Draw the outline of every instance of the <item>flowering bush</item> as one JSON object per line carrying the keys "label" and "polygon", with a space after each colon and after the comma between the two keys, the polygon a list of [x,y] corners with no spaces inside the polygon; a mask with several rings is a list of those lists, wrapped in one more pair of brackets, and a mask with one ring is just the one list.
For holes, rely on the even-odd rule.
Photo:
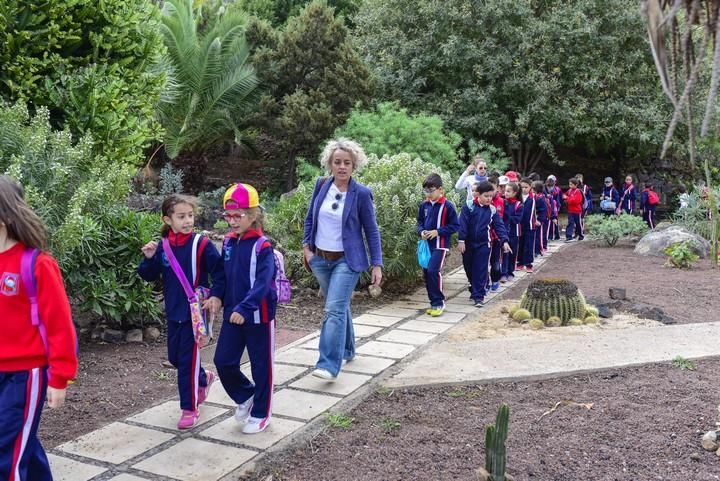
{"label": "flowering bush", "polygon": [[[399,285],[410,284],[417,280],[420,270],[415,257],[416,244],[418,239],[415,228],[419,204],[423,201],[422,182],[425,176],[432,172],[437,172],[442,176],[448,198],[459,210],[463,197],[452,189],[453,181],[448,173],[439,170],[437,166],[406,154],[378,157],[371,153],[367,166],[354,177],[373,191],[377,221],[381,232],[384,266],[384,276],[387,283]],[[305,285],[314,285],[314,278],[302,267],[302,248],[303,226],[315,180],[300,184],[294,192],[283,197],[268,215],[265,229],[286,251],[286,270],[293,280]]]}

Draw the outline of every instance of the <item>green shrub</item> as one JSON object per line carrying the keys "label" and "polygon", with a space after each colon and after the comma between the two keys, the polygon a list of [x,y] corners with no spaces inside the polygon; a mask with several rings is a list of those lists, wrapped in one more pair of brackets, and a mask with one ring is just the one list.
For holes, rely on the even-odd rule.
{"label": "green shrub", "polygon": [[10,101],[23,100],[34,106],[48,106],[53,124],[68,127],[76,138],[91,134],[95,150],[103,155],[107,161],[136,164],[143,158],[145,147],[161,133],[153,114],[165,81],[164,73],[155,67],[163,48],[159,33],[159,10],[152,0],[49,0],[41,2],[31,2],[20,0],[4,0],[0,5],[0,97]]}
{"label": "green shrub", "polygon": [[[688,207],[683,209],[679,209],[674,212],[672,217],[673,223],[684,227],[691,232],[701,236],[710,241],[712,238],[712,223],[708,215],[708,204],[707,200],[701,198],[700,191],[689,192]],[[715,186],[713,190],[716,199],[720,199],[720,186]],[[718,236],[720,239],[720,222],[718,225]]]}
{"label": "green shrub", "polygon": [[373,153],[378,156],[389,155],[400,152],[406,152],[413,158],[418,157],[451,172],[461,171],[465,165],[458,157],[457,148],[461,140],[459,134],[445,129],[442,119],[438,116],[422,114],[410,114],[396,103],[389,102],[377,105],[374,111],[366,112],[354,110],[346,124],[335,131],[335,137],[349,137],[361,143],[367,154]]}
{"label": "green shrub", "polygon": [[668,258],[666,264],[667,265],[678,268],[690,268],[700,257],[694,252],[690,241],[683,241],[674,243],[666,248],[664,251]]}
{"label": "green shrub", "polygon": [[[424,198],[421,185],[424,177],[431,172],[440,173],[446,186],[452,186],[453,179],[434,165],[419,159],[413,159],[407,154],[380,157],[370,154],[368,165],[354,177],[373,190],[376,215],[382,238],[384,276],[389,284],[408,285],[416,282],[420,270],[416,258],[416,245],[418,238],[415,230],[418,207]],[[305,271],[302,265],[302,248],[303,226],[314,184],[314,180],[300,184],[294,192],[281,198],[266,218],[266,231],[286,252],[285,262],[289,277],[302,285],[316,285],[313,276]],[[459,194],[449,187],[445,194],[459,208],[462,201]],[[361,283],[367,282],[368,278],[366,273]]]}
{"label": "green shrub", "polygon": [[586,218],[585,223],[587,230],[587,235],[592,238],[602,240],[606,242],[608,246],[612,247],[622,238],[626,238],[633,235],[643,235],[648,229],[646,223],[639,217],[625,213],[621,213],[623,214],[606,216],[601,214],[591,215]]}

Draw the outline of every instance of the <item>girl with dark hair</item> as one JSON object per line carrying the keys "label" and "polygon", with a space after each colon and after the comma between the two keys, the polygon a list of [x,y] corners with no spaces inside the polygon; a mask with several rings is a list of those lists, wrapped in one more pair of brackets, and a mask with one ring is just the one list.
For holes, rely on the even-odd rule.
{"label": "girl with dark hair", "polygon": [[37,435],[41,413],[46,397],[50,408],[60,408],[64,403],[68,381],[75,377],[78,365],[75,334],[70,307],[58,265],[55,259],[44,251],[47,247],[47,233],[42,221],[25,203],[21,186],[8,176],[0,176],[0,292],[0,311],[3,315],[3,334],[0,338],[0,472],[0,479],[52,479],[47,457]]}

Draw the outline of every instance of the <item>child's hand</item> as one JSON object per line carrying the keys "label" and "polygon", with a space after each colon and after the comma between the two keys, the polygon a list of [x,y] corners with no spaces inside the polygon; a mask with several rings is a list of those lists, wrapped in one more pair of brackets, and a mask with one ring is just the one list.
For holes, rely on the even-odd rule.
{"label": "child's hand", "polygon": [[541,222],[536,220],[535,225],[537,227],[541,226]]}
{"label": "child's hand", "polygon": [[510,243],[505,242],[504,244],[503,242],[503,252],[506,253],[512,253],[512,250],[509,244]]}
{"label": "child's hand", "polygon": [[552,221],[554,225],[558,225],[558,219],[552,219]]}
{"label": "child's hand", "polygon": [[209,336],[201,335],[199,335],[196,341],[199,347],[202,348],[208,345],[209,343]]}
{"label": "child's hand", "polygon": [[48,406],[53,409],[60,408],[64,403],[66,396],[66,389],[59,389],[48,386],[47,389],[47,398]]}
{"label": "child's hand", "polygon": [[461,254],[464,254],[466,249],[464,241],[459,241],[458,244],[458,249]]}
{"label": "child's hand", "polygon": [[201,308],[208,310],[213,314],[219,313],[222,305],[222,301],[216,296],[212,296],[204,301]]}
{"label": "child's hand", "polygon": [[240,325],[244,324],[245,320],[243,316],[237,312],[233,312],[229,318],[229,322]]}
{"label": "child's hand", "polygon": [[159,244],[155,241],[151,241],[144,245],[141,249],[142,253],[144,254],[147,259],[151,258],[155,255],[158,245]]}
{"label": "child's hand", "polygon": [[438,230],[432,230],[430,231],[425,231],[426,239],[429,240],[436,238],[438,235]]}

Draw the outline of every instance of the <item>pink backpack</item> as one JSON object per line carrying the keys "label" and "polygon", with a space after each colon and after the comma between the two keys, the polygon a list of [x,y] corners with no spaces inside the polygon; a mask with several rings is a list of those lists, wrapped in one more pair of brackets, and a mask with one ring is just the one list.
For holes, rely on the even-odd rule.
{"label": "pink backpack", "polygon": [[[286,276],[284,264],[284,257],[282,253],[276,249],[273,248],[273,255],[276,268],[276,272],[271,284],[271,288],[276,290],[278,304],[286,304],[290,303],[292,295],[291,288],[291,284],[289,280]],[[260,236],[255,244],[255,254],[258,255],[261,250],[263,245],[268,239],[264,236]],[[251,272],[251,278],[255,279],[255,272]],[[256,267],[253,264],[253,269]]]}

